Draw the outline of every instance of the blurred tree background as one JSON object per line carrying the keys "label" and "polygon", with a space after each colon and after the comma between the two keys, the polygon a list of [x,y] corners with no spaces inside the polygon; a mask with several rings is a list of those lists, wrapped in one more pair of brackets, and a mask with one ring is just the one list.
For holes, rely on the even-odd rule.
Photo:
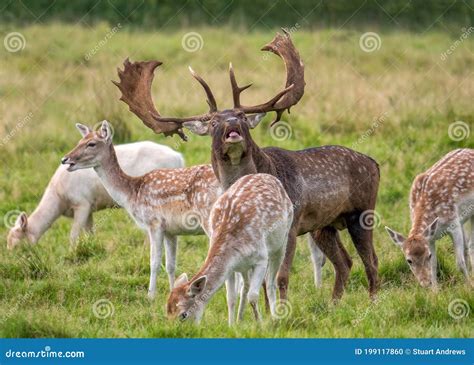
{"label": "blurred tree background", "polygon": [[474,13],[474,0],[437,0],[433,1],[413,0],[280,0],[273,1],[263,0],[143,0],[139,1],[121,0],[84,0],[80,1],[60,0],[15,0],[4,3],[0,8],[0,21],[5,22],[25,24],[52,21],[94,23],[100,21],[105,21],[114,24],[121,22],[147,28],[180,27],[203,25],[215,26],[228,25],[247,29],[279,27],[283,26],[290,27],[296,25],[314,28],[351,26],[355,27],[368,24],[383,27],[402,27],[414,30],[425,30],[428,26],[449,28],[473,23]]}

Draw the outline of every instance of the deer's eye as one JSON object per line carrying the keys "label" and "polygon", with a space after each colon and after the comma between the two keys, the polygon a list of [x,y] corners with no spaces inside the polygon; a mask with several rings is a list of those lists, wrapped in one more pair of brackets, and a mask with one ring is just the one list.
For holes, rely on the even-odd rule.
{"label": "deer's eye", "polygon": [[92,148],[96,146],[96,143],[94,142],[90,142],[88,143],[87,143],[86,147]]}
{"label": "deer's eye", "polygon": [[412,260],[411,259],[407,259],[407,262],[410,266],[412,264]]}
{"label": "deer's eye", "polygon": [[432,254],[430,253],[428,257],[428,259],[431,259],[432,258]]}
{"label": "deer's eye", "polygon": [[214,119],[211,123],[211,125],[213,128],[217,127],[218,122],[215,120]]}

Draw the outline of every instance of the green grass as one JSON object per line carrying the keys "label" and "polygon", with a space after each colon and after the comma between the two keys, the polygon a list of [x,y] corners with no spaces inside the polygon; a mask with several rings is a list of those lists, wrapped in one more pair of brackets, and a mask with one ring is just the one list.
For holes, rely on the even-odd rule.
{"label": "green grass", "polygon": [[[349,284],[342,301],[335,307],[330,300],[334,276],[330,263],[324,267],[324,287],[318,291],[314,287],[309,252],[302,237],[298,247],[290,279],[291,314],[280,321],[266,320],[259,326],[249,316],[239,326],[227,327],[224,290],[219,291],[209,304],[201,326],[172,323],[166,320],[164,309],[168,289],[166,275],[159,274],[157,301],[149,302],[146,297],[148,278],[148,251],[143,242],[144,235],[122,210],[96,213],[97,235],[83,238],[76,249],[69,248],[68,237],[71,221],[61,217],[35,247],[6,251],[7,226],[0,226],[0,334],[4,337],[438,337],[473,337],[474,295],[455,266],[452,245],[446,238],[438,243],[440,262],[440,291],[436,293],[418,288],[399,251],[389,240],[383,228],[385,224],[405,233],[409,230],[408,194],[412,179],[450,150],[461,147],[473,147],[474,120],[473,37],[465,39],[444,62],[440,57],[458,38],[435,30],[424,34],[379,31],[382,43],[378,51],[367,53],[359,48],[360,32],[331,29],[310,32],[300,28],[292,37],[305,63],[307,85],[304,98],[285,119],[292,127],[292,136],[284,141],[274,140],[269,130],[270,116],[252,134],[261,146],[274,145],[290,149],[329,144],[342,144],[368,154],[380,162],[382,175],[377,208],[380,223],[375,230],[375,244],[380,263],[381,288],[378,303],[369,301],[363,266],[346,233],[341,237],[355,261]],[[153,90],[157,106],[164,115],[185,115],[202,112],[206,109],[203,92],[188,74],[187,65],[192,65],[211,85],[221,107],[231,106],[227,69],[228,62],[233,61],[239,83],[254,82],[254,86],[244,94],[244,103],[270,98],[283,83],[283,67],[276,57],[263,58],[258,49],[273,37],[274,32],[235,33],[229,28],[144,32],[123,28],[102,46],[89,61],[83,58],[110,30],[104,23],[90,28],[52,24],[19,28],[1,28],[3,34],[14,31],[22,33],[27,41],[25,49],[13,54],[0,49],[0,136],[0,217],[17,208],[31,214],[61,157],[80,139],[73,125],[78,121],[93,125],[106,117],[116,128],[116,143],[148,139],[167,144],[183,153],[188,165],[210,162],[210,139],[191,135],[188,143],[155,135],[138,121],[118,99],[118,92],[109,80],[116,79],[115,69],[127,55],[135,60],[156,58],[166,62],[157,73]],[[208,251],[206,237],[182,237],[179,244],[178,272],[195,273]],[[198,31],[204,40],[202,51],[187,53],[181,46],[182,36],[191,31]],[[466,300],[471,309],[469,316],[456,320],[448,314],[448,305],[455,299]],[[448,126],[455,121],[463,121],[470,128],[471,136],[460,141],[449,139]],[[113,304],[113,314],[102,320],[93,313],[99,299]],[[31,117],[19,124],[30,113]]]}

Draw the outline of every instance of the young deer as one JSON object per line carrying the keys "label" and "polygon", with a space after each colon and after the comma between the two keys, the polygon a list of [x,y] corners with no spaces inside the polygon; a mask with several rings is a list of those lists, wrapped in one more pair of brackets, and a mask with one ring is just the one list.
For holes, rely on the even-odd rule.
{"label": "young deer", "polygon": [[68,171],[74,171],[79,169],[94,168],[107,191],[117,204],[125,208],[135,221],[139,227],[148,232],[150,243],[150,268],[149,297],[153,298],[156,293],[156,280],[161,261],[163,240],[165,242],[166,266],[170,288],[172,288],[175,280],[175,272],[177,235],[196,235],[207,231],[207,221],[212,205],[220,194],[220,188],[210,165],[202,165],[189,168],[169,169],[157,169],[139,177],[131,177],[122,170],[118,162],[112,140],[111,130],[107,121],[103,121],[100,130],[96,132],[81,124],[76,125],[83,137],[74,149],[62,159],[62,163],[69,165]]}
{"label": "young deer", "polygon": [[262,48],[283,58],[287,73],[285,89],[263,104],[247,106],[241,103],[240,93],[251,85],[239,87],[231,65],[230,76],[234,105],[232,109],[218,110],[215,98],[208,84],[199,76],[191,70],[192,74],[204,89],[210,109],[208,113],[179,118],[161,116],[155,107],[151,94],[151,87],[155,70],[162,62],[154,61],[130,63],[127,58],[123,69],[118,71],[120,82],[115,82],[122,94],[121,98],[144,123],[156,133],[168,135],[176,133],[185,139],[182,128],[186,128],[199,135],[210,135],[212,139],[212,165],[217,178],[225,190],[240,177],[256,173],[266,173],[277,177],[283,185],[294,206],[294,221],[290,231],[285,259],[279,272],[278,284],[281,298],[286,299],[290,271],[296,248],[297,236],[309,233],[313,239],[309,242],[315,265],[323,260],[314,257],[322,253],[315,245],[314,241],[333,264],[336,272],[336,278],[333,294],[334,300],[341,297],[353,262],[340,241],[338,230],[347,228],[364,265],[369,284],[369,292],[372,297],[376,295],[378,284],[378,262],[373,243],[373,222],[364,219],[374,212],[380,176],[377,162],[365,155],[341,146],[328,146],[291,151],[275,147],[260,148],[252,138],[250,130],[256,127],[266,112],[276,112],[278,121],[285,110],[298,103],[304,92],[304,66],[288,34],[277,34],[273,41]]}
{"label": "young deer", "polygon": [[[453,241],[457,265],[465,276],[469,280],[467,265],[469,251],[471,269],[474,269],[474,149],[459,149],[449,153],[428,170],[416,177],[413,183],[410,195],[410,209],[412,226],[407,238],[387,227],[386,229],[391,238],[402,250],[412,272],[423,287],[437,286],[437,266],[435,241],[446,233],[450,235]],[[469,218],[471,223],[470,249],[464,234],[463,225]]]}
{"label": "young deer", "polygon": [[[68,172],[66,166],[60,165],[51,179],[38,206],[29,217],[24,212],[19,215],[14,227],[10,231],[7,238],[7,248],[12,249],[23,241],[33,244],[37,243],[41,237],[61,215],[74,218],[70,234],[70,243],[74,244],[82,231],[92,232],[93,226],[93,212],[117,206],[114,201],[104,188],[97,174],[92,170],[79,170],[72,173]],[[117,159],[126,173],[132,176],[139,176],[158,168],[175,168],[184,167],[184,161],[181,154],[166,146],[147,141],[116,146]]]}
{"label": "young deer", "polygon": [[[177,280],[168,300],[167,311],[169,318],[192,319],[199,323],[207,303],[226,280],[232,280],[237,272],[241,273],[244,279],[238,316],[242,320],[247,299],[251,306],[256,319],[260,319],[258,304],[259,291],[264,279],[272,316],[276,316],[276,275],[285,254],[288,232],[293,219],[293,206],[282,185],[275,177],[267,174],[255,174],[242,177],[217,200],[210,214],[210,248],[204,264],[195,276],[189,281],[184,273]],[[235,298],[236,293],[228,289],[228,303],[230,295]]]}

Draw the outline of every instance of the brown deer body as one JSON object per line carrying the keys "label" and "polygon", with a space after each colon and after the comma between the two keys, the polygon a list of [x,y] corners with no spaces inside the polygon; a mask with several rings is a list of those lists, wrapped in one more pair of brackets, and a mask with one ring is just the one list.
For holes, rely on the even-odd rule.
{"label": "brown deer body", "polygon": [[265,278],[266,287],[272,316],[276,316],[276,275],[284,256],[288,233],[293,219],[293,206],[282,185],[275,177],[267,174],[254,174],[240,179],[217,200],[210,215],[210,249],[203,266],[189,282],[185,273],[176,280],[176,284],[169,297],[167,307],[168,316],[172,318],[200,320],[206,305],[218,289],[223,285],[226,280],[233,279],[236,272],[242,273],[244,280],[239,309],[239,320],[243,318],[244,309],[247,301],[251,304],[256,320],[260,319],[258,307],[259,290]]}
{"label": "brown deer body", "polygon": [[199,135],[212,135],[212,163],[214,172],[225,190],[241,177],[250,174],[265,173],[278,177],[294,205],[294,221],[290,231],[285,259],[279,273],[280,294],[283,299],[287,298],[288,277],[295,250],[297,235],[310,232],[317,244],[334,265],[336,272],[336,282],[333,293],[333,298],[339,298],[342,294],[352,263],[338,236],[337,229],[347,227],[357,250],[362,259],[369,281],[370,295],[376,294],[378,282],[378,264],[372,240],[372,225],[362,225],[361,217],[364,213],[374,209],[379,183],[379,171],[377,163],[369,157],[343,147],[329,146],[298,151],[289,151],[274,147],[261,148],[253,141],[250,132],[260,121],[266,112],[275,111],[277,115],[275,122],[279,121],[283,112],[299,101],[304,92],[304,66],[288,35],[277,34],[273,41],[261,49],[273,52],[282,58],[285,63],[287,76],[285,88],[270,100],[260,105],[246,106],[240,103],[240,93],[251,85],[239,87],[231,64],[230,79],[233,93],[234,109],[219,111],[214,97],[207,83],[191,69],[192,76],[204,87],[210,109],[206,114],[182,118],[162,117],[155,108],[150,91],[154,69],[162,63],[155,61],[131,63],[126,59],[123,71],[119,70],[120,83],[116,83],[122,93],[121,98],[144,123],[157,133],[171,134],[176,133],[185,139],[182,129],[184,127]]}
{"label": "brown deer body", "polygon": [[[387,227],[387,231],[392,239],[402,250],[410,268],[422,287],[437,286],[437,263],[435,242],[446,233],[450,235],[453,241],[457,265],[468,280],[469,276],[467,265],[469,255],[470,259],[471,269],[474,269],[474,149],[459,149],[449,153],[429,169],[416,177],[413,183],[410,196],[410,211],[412,226],[407,238]],[[464,235],[463,224],[470,219],[471,223],[471,230],[470,245]]]}
{"label": "brown deer body", "polygon": [[63,158],[62,163],[69,165],[68,171],[87,168],[94,168],[107,191],[117,204],[125,208],[140,228],[144,229],[148,233],[150,241],[150,268],[149,297],[153,298],[156,293],[156,280],[161,261],[163,241],[166,249],[166,268],[171,289],[173,287],[175,275],[177,235],[193,235],[207,233],[207,223],[212,205],[221,193],[221,189],[210,165],[202,165],[189,168],[163,169],[158,169],[138,177],[131,177],[122,170],[117,160],[108,123],[104,121],[99,132],[93,132],[88,127],[78,124],[77,126],[83,137],[75,148]]}

